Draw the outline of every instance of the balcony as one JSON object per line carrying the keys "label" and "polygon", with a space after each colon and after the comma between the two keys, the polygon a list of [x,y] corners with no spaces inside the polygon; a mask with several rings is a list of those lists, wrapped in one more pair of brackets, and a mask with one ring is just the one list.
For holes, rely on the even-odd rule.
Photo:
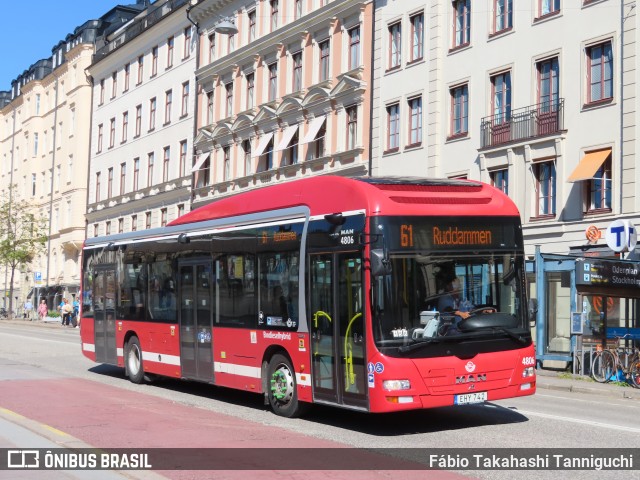
{"label": "balcony", "polygon": [[514,110],[507,114],[503,113],[483,118],[481,122],[481,148],[487,148],[523,140],[554,134],[564,130],[564,98],[554,101],[541,103]]}

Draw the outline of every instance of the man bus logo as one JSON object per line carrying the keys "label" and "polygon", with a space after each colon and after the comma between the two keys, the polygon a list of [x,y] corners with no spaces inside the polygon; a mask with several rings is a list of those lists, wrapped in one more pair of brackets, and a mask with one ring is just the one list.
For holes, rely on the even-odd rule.
{"label": "man bus logo", "polygon": [[486,374],[475,374],[477,375],[469,374],[471,375],[466,375],[456,376],[456,380],[455,383],[458,384],[462,384],[480,382],[486,382],[487,378]]}

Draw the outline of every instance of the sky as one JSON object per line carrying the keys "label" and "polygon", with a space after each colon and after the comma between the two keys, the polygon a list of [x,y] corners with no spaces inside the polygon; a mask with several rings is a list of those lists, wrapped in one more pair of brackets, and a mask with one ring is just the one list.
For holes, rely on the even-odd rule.
{"label": "sky", "polygon": [[89,19],[97,19],[117,5],[135,4],[135,0],[8,0],[4,0],[1,7],[2,15],[0,19],[0,91],[11,90],[11,81],[37,61],[51,56],[53,47]]}

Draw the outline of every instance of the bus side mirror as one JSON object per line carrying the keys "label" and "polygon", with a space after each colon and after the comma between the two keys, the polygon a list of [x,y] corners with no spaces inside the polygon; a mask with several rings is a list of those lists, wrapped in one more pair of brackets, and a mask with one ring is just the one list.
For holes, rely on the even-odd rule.
{"label": "bus side mirror", "polygon": [[536,325],[536,316],[538,309],[538,304],[537,299],[531,298],[529,301],[528,309],[530,326],[533,327]]}
{"label": "bus side mirror", "polygon": [[389,275],[391,272],[391,264],[388,257],[385,253],[384,249],[372,249],[371,252],[370,262],[371,266],[371,274],[375,277],[385,275]]}

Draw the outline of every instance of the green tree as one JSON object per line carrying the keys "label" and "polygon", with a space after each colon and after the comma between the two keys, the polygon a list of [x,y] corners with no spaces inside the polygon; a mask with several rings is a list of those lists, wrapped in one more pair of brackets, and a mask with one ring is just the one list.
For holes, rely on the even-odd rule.
{"label": "green tree", "polygon": [[47,221],[38,215],[35,207],[16,195],[16,185],[12,185],[0,195],[0,265],[6,268],[10,275],[9,286],[9,312],[13,311],[13,299],[14,279],[16,270],[24,270],[38,254],[44,251],[47,239],[46,229]]}

